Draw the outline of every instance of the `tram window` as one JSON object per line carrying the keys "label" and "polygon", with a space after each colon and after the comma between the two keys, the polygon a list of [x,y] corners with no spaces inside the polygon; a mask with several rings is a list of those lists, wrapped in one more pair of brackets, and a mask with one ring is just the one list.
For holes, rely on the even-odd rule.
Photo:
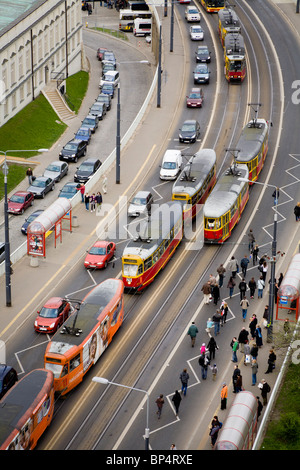
{"label": "tram window", "polygon": [[164,247],[163,243],[162,243],[159,248],[159,253],[160,257],[163,255],[164,251]]}
{"label": "tram window", "polygon": [[170,242],[169,239],[166,239],[164,242],[165,251],[168,247]]}
{"label": "tram window", "polygon": [[169,236],[170,240],[173,240],[174,236],[174,226],[171,231]]}
{"label": "tram window", "polygon": [[148,270],[152,265],[152,257],[149,257],[149,258],[145,260],[144,265],[144,271]]}
{"label": "tram window", "polygon": [[159,257],[159,248],[153,255],[153,264],[154,264],[158,261]]}
{"label": "tram window", "polygon": [[124,276],[128,276],[132,277],[137,275],[138,270],[140,269],[141,265],[139,267],[135,265],[127,264],[123,264],[123,272]]}
{"label": "tram window", "polygon": [[141,263],[138,268],[138,270],[137,274],[139,275],[143,273],[143,266]]}
{"label": "tram window", "polygon": [[71,359],[70,362],[70,372],[76,368],[80,365],[80,354],[78,354],[78,355]]}
{"label": "tram window", "polygon": [[68,374],[68,364],[65,364],[62,371],[61,376],[62,377]]}

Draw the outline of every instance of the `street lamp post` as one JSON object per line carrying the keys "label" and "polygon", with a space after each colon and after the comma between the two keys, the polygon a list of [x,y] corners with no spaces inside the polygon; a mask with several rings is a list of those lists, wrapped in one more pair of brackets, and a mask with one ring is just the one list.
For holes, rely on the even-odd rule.
{"label": "street lamp post", "polygon": [[[275,288],[275,268],[276,264],[277,244],[277,233],[278,197],[274,198],[275,203],[275,207],[273,223],[273,234],[271,256],[270,286],[269,291],[269,312],[267,332],[267,341],[268,343],[272,342],[273,338],[273,326],[274,310]],[[275,188],[275,191],[279,191],[279,188],[277,186],[269,184],[256,181],[251,181],[245,178],[239,178],[240,181],[247,181],[253,183],[258,184],[269,187]]]}
{"label": "street lamp post", "polygon": [[7,177],[8,173],[7,158],[7,153],[10,152],[14,153],[19,152],[37,152],[35,151],[41,152],[48,151],[48,149],[37,149],[33,150],[12,150],[0,151],[0,153],[4,155],[4,163],[3,167],[4,177],[4,211],[5,233],[5,274],[6,296],[6,306],[11,308],[11,277],[10,254],[9,231],[8,205]]}
{"label": "street lamp post", "polygon": [[112,382],[105,378],[101,377],[93,377],[92,381],[98,383],[100,383],[106,385],[110,384],[129,389],[145,393],[147,397],[147,407],[146,418],[145,439],[145,450],[149,450],[149,436],[150,432],[149,427],[149,394],[147,391],[129,386],[128,386],[121,384]]}

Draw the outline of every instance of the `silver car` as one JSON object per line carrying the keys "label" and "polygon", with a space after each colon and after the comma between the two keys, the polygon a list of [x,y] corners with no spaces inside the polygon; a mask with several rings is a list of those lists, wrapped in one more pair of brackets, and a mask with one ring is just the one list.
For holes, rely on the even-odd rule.
{"label": "silver car", "polygon": [[128,208],[128,216],[132,217],[136,217],[140,215],[146,215],[151,213],[151,205],[153,202],[153,198],[152,194],[148,191],[139,191],[134,197],[131,202]]}
{"label": "silver car", "polygon": [[46,194],[50,191],[53,191],[55,187],[55,181],[50,178],[49,178],[42,176],[41,177],[37,177],[32,183],[27,190],[27,191],[32,193],[33,194],[35,198],[44,198]]}
{"label": "silver car", "polygon": [[45,170],[43,176],[47,178],[50,178],[56,182],[59,182],[62,178],[68,174],[68,170],[69,168],[67,163],[65,162],[57,161],[53,161]]}

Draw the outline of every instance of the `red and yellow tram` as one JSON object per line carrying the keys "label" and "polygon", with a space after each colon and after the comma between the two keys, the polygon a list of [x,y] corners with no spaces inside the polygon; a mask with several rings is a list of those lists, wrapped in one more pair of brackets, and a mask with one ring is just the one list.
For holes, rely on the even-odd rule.
{"label": "red and yellow tram", "polygon": [[139,233],[138,237],[130,241],[124,249],[122,257],[122,277],[125,289],[129,293],[139,292],[152,283],[160,271],[164,268],[182,239],[183,235],[183,204],[178,201],[170,201],[165,203],[153,211],[150,217],[141,221]]}
{"label": "red and yellow tram", "polygon": [[246,60],[245,51],[244,40],[241,34],[229,33],[225,35],[224,48],[225,73],[226,81],[231,82],[236,81],[241,82],[245,79],[246,75]]}
{"label": "red and yellow tram", "polygon": [[[240,165],[234,164],[222,174],[212,192],[205,203],[203,211],[204,213],[204,243],[217,244],[222,243],[231,236],[232,230],[239,221],[249,198],[249,184],[248,181],[249,173],[247,165]],[[242,182],[242,179],[247,180]]]}
{"label": "red and yellow tram", "polygon": [[256,180],[263,167],[268,150],[269,124],[265,119],[255,118],[244,127],[241,134],[236,147],[239,151],[237,156],[236,163],[241,164],[245,164],[248,166],[249,174],[249,180],[252,181]]}
{"label": "red and yellow tram", "polygon": [[241,34],[241,26],[240,21],[235,11],[230,8],[224,8],[218,12],[218,32],[223,48],[225,41],[225,36],[229,33]]}
{"label": "red and yellow tram", "polygon": [[183,201],[185,204],[183,208],[184,216],[184,220],[195,217],[201,207],[200,205],[204,203],[216,183],[216,152],[212,149],[202,149],[189,159],[189,161],[180,174],[173,186],[172,191],[172,200],[177,201]]}
{"label": "red and yellow tram", "polygon": [[202,5],[206,11],[210,13],[214,13],[218,12],[223,9],[224,9],[225,5],[225,0],[200,0]]}

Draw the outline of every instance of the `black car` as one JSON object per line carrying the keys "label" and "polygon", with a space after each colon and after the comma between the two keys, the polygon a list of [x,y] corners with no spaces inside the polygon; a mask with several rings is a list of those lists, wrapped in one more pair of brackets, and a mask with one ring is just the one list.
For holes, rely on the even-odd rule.
{"label": "black car", "polygon": [[14,384],[18,381],[18,377],[16,372],[15,369],[10,366],[8,366],[4,364],[0,364],[0,399],[7,393],[9,389],[13,387]]}
{"label": "black car", "polygon": [[98,118],[95,116],[91,115],[87,115],[85,119],[82,122],[82,126],[80,127],[87,127],[92,131],[90,132],[95,133],[95,131],[98,127]]}
{"label": "black car", "polygon": [[210,80],[210,71],[206,63],[201,63],[196,66],[196,67],[193,74],[194,76],[194,84],[206,83],[208,84]]}
{"label": "black car", "polygon": [[182,127],[179,131],[179,142],[183,142],[194,143],[198,138],[200,134],[200,125],[198,121],[194,120],[188,120],[183,123]]}
{"label": "black car", "polygon": [[106,109],[108,112],[111,108],[111,96],[107,94],[104,94],[100,93],[97,98],[97,102],[102,102],[106,104]]}
{"label": "black car", "polygon": [[34,212],[27,218],[26,218],[24,223],[21,228],[21,232],[25,235],[27,235],[27,231],[28,225],[32,222],[42,213],[43,213],[43,210],[38,210]]}
{"label": "black car", "polygon": [[209,50],[207,46],[203,45],[202,46],[198,46],[198,48],[196,52],[195,51],[196,58],[196,62],[199,63],[203,62],[208,63],[212,62],[211,61],[211,58]]}
{"label": "black car", "polygon": [[87,180],[99,169],[102,164],[100,160],[95,158],[90,158],[81,163],[81,164],[78,168],[74,176],[74,182],[86,183]]}
{"label": "black car", "polygon": [[78,183],[72,182],[68,182],[70,183],[66,183],[62,189],[60,190],[58,198],[59,197],[64,197],[68,199],[70,199],[77,194],[77,189]]}
{"label": "black car", "polygon": [[75,139],[74,139],[70,141],[63,147],[63,148],[59,155],[59,160],[63,160],[72,161],[76,163],[78,160],[78,158],[83,156],[86,154],[87,146],[87,142]]}

